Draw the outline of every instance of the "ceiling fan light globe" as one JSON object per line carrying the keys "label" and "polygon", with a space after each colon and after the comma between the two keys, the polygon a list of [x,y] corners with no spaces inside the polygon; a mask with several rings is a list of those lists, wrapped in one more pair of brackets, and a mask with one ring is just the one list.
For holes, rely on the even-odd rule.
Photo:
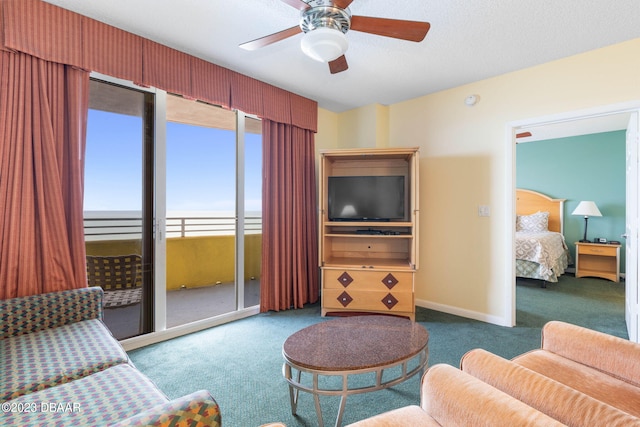
{"label": "ceiling fan light globe", "polygon": [[321,27],[305,33],[301,42],[301,48],[306,55],[315,60],[322,62],[329,62],[334,60],[343,55],[346,51],[348,47],[348,42],[345,34],[338,30],[330,28]]}

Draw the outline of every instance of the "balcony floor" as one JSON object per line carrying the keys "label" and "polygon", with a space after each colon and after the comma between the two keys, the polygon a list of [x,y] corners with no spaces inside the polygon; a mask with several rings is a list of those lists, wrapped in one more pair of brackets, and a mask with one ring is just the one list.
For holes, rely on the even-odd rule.
{"label": "balcony floor", "polygon": [[[233,283],[215,285],[171,291],[167,291],[167,328],[173,327],[231,312],[235,310],[235,288]],[[130,306],[104,309],[104,320],[114,336],[118,339],[125,339],[139,334],[140,304]],[[260,280],[250,280],[245,283],[245,308],[260,304]]]}

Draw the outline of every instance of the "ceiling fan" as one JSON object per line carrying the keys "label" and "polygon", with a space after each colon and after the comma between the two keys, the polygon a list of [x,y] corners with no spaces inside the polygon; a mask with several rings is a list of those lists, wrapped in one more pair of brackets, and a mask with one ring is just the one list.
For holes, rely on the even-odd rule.
{"label": "ceiling fan", "polygon": [[517,133],[516,136],[516,138],[520,138],[531,137],[532,135],[532,133],[528,131],[524,131],[526,132]]}
{"label": "ceiling fan", "polygon": [[300,0],[280,0],[301,11],[300,25],[241,44],[240,47],[247,50],[255,50],[304,32],[301,44],[303,52],[315,60],[328,63],[330,72],[334,74],[347,70],[348,65],[344,54],[348,47],[348,42],[345,35],[347,31],[351,30],[416,42],[422,42],[430,28],[430,24],[426,22],[413,21],[351,15],[349,7],[353,0],[311,0],[307,2]]}

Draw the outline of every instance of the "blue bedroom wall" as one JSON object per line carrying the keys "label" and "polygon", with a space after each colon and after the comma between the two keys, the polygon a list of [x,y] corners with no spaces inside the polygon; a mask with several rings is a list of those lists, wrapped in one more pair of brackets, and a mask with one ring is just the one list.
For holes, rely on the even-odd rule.
{"label": "blue bedroom wall", "polygon": [[621,272],[624,272],[624,240],[620,237],[625,230],[625,130],[517,144],[516,149],[516,187],[537,191],[554,198],[566,198],[564,213],[564,236],[575,261],[575,242],[581,239],[584,233],[584,217],[570,215],[581,200],[591,200],[595,202],[603,216],[599,217],[590,217],[588,221],[588,239],[592,240],[597,237],[620,241],[623,245],[621,249]]}

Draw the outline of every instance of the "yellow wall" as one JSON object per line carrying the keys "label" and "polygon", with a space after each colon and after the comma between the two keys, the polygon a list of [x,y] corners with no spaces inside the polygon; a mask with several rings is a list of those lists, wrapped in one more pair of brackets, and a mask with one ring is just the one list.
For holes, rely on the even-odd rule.
{"label": "yellow wall", "polygon": [[390,126],[389,115],[390,107],[375,104],[337,114],[323,109],[319,109],[318,124],[319,131],[316,135],[315,144],[317,149],[354,148],[388,147]]}
{"label": "yellow wall", "polygon": [[387,147],[389,143],[389,107],[376,104],[344,112],[337,117],[338,134],[337,145],[339,147],[361,148],[380,147]]}
{"label": "yellow wall", "polygon": [[234,274],[234,242],[235,236],[218,236],[214,238],[213,237],[190,237],[174,239],[167,239],[167,289],[176,289],[183,285],[187,287],[196,287],[210,285],[218,282],[233,282]]}
{"label": "yellow wall", "polygon": [[[319,148],[328,148],[337,127],[339,147],[374,147],[387,137],[389,146],[420,146],[420,267],[416,281],[416,299],[421,304],[502,324],[511,310],[507,287],[513,286],[513,278],[507,276],[506,263],[511,263],[513,255],[506,252],[506,243],[512,229],[512,216],[507,210],[512,195],[504,180],[512,173],[512,159],[506,155],[505,135],[507,124],[513,121],[625,102],[640,100],[640,38],[630,41],[392,105],[388,107],[388,135],[371,136],[371,131],[381,115],[377,107],[369,106],[335,115],[322,113],[317,141]],[[471,94],[480,95],[480,102],[474,107],[465,106],[464,99]],[[480,204],[490,206],[491,217],[478,217],[477,210]],[[385,132],[376,126],[376,132]]]}
{"label": "yellow wall", "polygon": [[[235,274],[234,270],[235,250],[234,236],[204,236],[200,237],[167,238],[167,269],[166,274],[167,290],[179,289],[183,285],[190,288],[211,285],[217,282],[226,283],[233,282]],[[111,255],[140,253],[140,240],[125,241],[86,242],[87,255]],[[261,269],[261,250],[262,234],[251,234],[245,236],[245,279],[252,277],[260,278]]]}
{"label": "yellow wall", "polygon": [[315,136],[315,146],[317,150],[338,148],[339,139],[338,122],[339,114],[323,109],[318,109],[318,132]]}

